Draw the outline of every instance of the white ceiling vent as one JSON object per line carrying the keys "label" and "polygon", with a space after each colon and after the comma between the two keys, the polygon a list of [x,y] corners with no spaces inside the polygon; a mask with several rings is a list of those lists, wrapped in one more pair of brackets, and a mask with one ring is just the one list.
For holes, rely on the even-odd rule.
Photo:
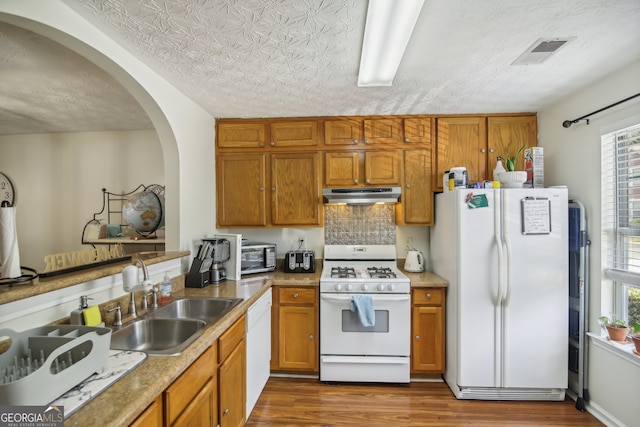
{"label": "white ceiling vent", "polygon": [[511,65],[530,65],[543,63],[569,42],[575,39],[577,37],[564,37],[566,38],[540,39],[536,40],[527,50],[514,61]]}

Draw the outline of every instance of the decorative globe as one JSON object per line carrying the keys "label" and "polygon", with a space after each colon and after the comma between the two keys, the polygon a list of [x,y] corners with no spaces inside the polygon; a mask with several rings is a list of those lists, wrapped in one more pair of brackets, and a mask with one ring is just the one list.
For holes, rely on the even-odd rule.
{"label": "decorative globe", "polygon": [[163,223],[163,202],[160,197],[156,193],[149,191],[145,191],[134,194],[124,202],[122,210],[123,219],[127,224],[139,233],[143,235],[147,235],[156,231]]}

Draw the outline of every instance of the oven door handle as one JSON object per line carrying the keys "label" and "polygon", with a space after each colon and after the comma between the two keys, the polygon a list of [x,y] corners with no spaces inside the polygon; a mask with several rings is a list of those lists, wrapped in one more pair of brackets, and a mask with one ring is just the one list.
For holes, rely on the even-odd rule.
{"label": "oven door handle", "polygon": [[[373,301],[393,302],[408,301],[410,300],[410,295],[371,295]],[[331,295],[321,294],[321,299],[327,301],[336,301],[340,302],[351,301],[354,297],[345,295],[335,296]]]}
{"label": "oven door handle", "polygon": [[409,357],[393,356],[368,356],[364,357],[352,356],[322,356],[321,358],[323,363],[328,364],[332,363],[343,364],[373,364],[404,365],[409,364]]}

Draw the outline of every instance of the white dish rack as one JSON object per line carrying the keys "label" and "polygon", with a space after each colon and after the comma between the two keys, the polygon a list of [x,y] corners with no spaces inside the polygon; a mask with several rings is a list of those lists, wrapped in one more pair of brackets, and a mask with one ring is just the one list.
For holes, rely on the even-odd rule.
{"label": "white dish rack", "polygon": [[0,405],[46,405],[94,373],[99,371],[107,365],[108,360],[111,332],[110,328],[70,325],[61,325],[57,326],[46,326],[19,332],[9,329],[0,329],[0,337],[9,337],[11,346],[0,357]]}

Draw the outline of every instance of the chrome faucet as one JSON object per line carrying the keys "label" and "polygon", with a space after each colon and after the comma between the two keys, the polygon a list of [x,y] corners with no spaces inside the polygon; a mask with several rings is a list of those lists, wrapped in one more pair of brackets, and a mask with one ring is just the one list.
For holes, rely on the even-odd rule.
{"label": "chrome faucet", "polygon": [[[146,293],[153,287],[149,277],[147,268],[143,260],[137,258],[132,261],[132,264],[124,268],[122,272],[123,278],[123,287],[125,291],[130,293],[130,299],[128,311],[128,314],[135,318],[137,317],[137,313],[135,301],[135,290],[141,288]],[[143,279],[141,283],[139,281],[139,274],[137,264],[139,264],[143,272]]]}

